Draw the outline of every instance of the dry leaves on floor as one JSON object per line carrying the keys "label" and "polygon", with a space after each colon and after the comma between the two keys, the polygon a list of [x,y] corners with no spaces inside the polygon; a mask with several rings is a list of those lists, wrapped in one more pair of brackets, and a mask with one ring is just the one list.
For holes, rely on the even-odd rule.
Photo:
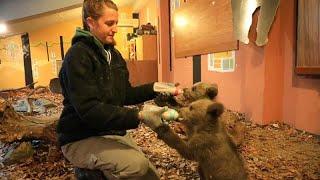
{"label": "dry leaves on floor", "polygon": [[[247,128],[245,140],[243,144],[239,149],[244,160],[250,179],[320,179],[320,141],[319,137],[305,132],[296,130],[287,125],[278,123],[265,126],[259,126],[244,120],[243,114],[235,112],[237,118],[240,118]],[[197,163],[186,160],[179,155],[175,150],[170,148],[160,140],[158,140],[155,133],[143,125],[138,128],[130,131],[131,135],[157,169],[163,180],[171,179],[174,180],[186,180],[199,179],[197,171]],[[32,158],[23,163],[0,167],[0,175],[1,179],[70,179],[74,179],[73,170],[73,166],[63,158],[61,152],[57,150],[54,146],[45,142],[41,142]],[[31,114],[34,116],[49,116],[60,113],[62,109],[62,95],[53,94],[48,91],[32,94],[33,98],[47,98],[59,106],[49,110],[44,114]],[[10,92],[6,95],[11,103],[27,96],[31,91],[27,89],[23,89],[18,91]],[[3,157],[6,151],[11,145],[0,144],[0,157]],[[180,132],[175,123],[169,125]]]}

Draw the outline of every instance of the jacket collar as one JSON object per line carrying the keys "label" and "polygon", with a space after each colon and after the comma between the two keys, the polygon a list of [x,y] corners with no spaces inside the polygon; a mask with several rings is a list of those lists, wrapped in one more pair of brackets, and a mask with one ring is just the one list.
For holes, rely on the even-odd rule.
{"label": "jacket collar", "polygon": [[106,54],[105,50],[113,50],[114,48],[114,46],[110,45],[103,45],[91,32],[84,30],[80,28],[77,28],[75,34],[72,39],[72,45],[79,41],[81,41],[83,39],[89,40],[91,42],[98,48],[100,53],[102,54],[105,59],[106,61],[107,59],[107,52]]}

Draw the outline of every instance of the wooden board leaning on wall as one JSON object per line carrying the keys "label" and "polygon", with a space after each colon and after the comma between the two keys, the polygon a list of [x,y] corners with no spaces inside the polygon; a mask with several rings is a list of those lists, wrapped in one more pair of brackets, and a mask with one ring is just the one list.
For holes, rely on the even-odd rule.
{"label": "wooden board leaning on wall", "polygon": [[237,49],[238,47],[238,43],[235,39],[233,33],[232,13],[231,2],[230,0],[200,0],[202,1],[195,0],[191,0],[181,4],[181,6],[174,11],[174,21],[172,24],[174,28],[175,56],[178,57],[182,57],[219,52]]}
{"label": "wooden board leaning on wall", "polygon": [[297,37],[297,59],[295,71],[297,74],[308,75],[320,75],[320,27],[319,19],[320,19],[320,0],[309,0],[307,1],[299,0],[298,2]]}

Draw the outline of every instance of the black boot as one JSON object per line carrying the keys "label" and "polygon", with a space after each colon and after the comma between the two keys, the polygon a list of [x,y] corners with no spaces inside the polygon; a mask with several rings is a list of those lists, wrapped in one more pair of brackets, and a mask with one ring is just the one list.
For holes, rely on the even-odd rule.
{"label": "black boot", "polygon": [[107,180],[102,172],[103,171],[98,170],[94,170],[79,168],[75,168],[75,176],[77,180]]}

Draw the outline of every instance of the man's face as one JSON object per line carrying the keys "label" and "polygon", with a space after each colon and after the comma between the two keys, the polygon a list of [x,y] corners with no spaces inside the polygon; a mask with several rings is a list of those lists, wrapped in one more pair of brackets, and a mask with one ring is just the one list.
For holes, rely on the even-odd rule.
{"label": "man's face", "polygon": [[96,37],[104,44],[115,45],[116,43],[114,39],[115,32],[116,33],[117,33],[118,13],[117,11],[104,5],[104,9],[102,15],[96,20],[92,19],[88,20],[88,24],[90,27],[90,32]]}

